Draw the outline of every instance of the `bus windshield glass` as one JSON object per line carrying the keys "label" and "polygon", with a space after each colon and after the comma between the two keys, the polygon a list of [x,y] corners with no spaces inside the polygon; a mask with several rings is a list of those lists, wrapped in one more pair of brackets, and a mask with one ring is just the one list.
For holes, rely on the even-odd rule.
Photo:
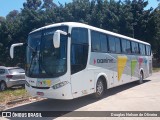
{"label": "bus windshield glass", "polygon": [[28,46],[30,47],[27,47],[27,61],[26,74],[28,77],[37,78],[52,78],[60,76],[66,73],[67,69],[67,36],[63,35],[61,35],[60,46],[59,48],[55,48],[53,44],[53,35],[56,30],[61,30],[66,32],[68,31],[68,27],[66,26],[60,26],[58,27],[57,27],[46,29],[36,32],[30,34],[28,38]]}

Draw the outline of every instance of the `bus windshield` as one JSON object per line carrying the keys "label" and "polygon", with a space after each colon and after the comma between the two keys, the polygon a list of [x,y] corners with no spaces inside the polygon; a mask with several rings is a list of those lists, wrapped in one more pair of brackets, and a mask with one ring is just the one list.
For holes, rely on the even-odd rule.
{"label": "bus windshield", "polygon": [[[66,32],[68,31],[68,27],[66,26],[61,26],[57,27],[46,29],[36,32],[30,34],[28,38],[28,46],[30,46],[31,47],[27,47],[27,55],[26,53],[27,61],[26,74],[28,77],[37,78],[51,78],[60,76],[66,73],[67,69],[67,36],[63,35],[61,35],[60,47],[58,48],[54,48],[53,41],[53,35],[56,30],[61,30]],[[32,48],[34,49],[31,49]]]}

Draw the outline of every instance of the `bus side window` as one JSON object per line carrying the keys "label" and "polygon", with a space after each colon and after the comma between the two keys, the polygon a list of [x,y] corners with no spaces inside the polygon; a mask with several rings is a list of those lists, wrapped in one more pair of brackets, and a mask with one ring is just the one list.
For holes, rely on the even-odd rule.
{"label": "bus side window", "polygon": [[139,54],[139,50],[138,43],[134,42],[131,42],[132,49],[132,53],[135,54]]}
{"label": "bus side window", "polygon": [[123,39],[121,40],[122,46],[122,51],[123,53],[127,53],[126,48],[126,44],[127,44],[125,39]]}
{"label": "bus side window", "polygon": [[145,55],[145,45],[143,44],[139,44],[140,52],[141,55]]}
{"label": "bus side window", "polygon": [[100,34],[101,48],[101,52],[108,52],[108,47],[107,36],[104,34]]}
{"label": "bus side window", "polygon": [[127,54],[131,54],[131,42],[127,40],[123,39],[122,40],[122,52]]}
{"label": "bus side window", "polygon": [[91,38],[92,48],[92,52],[108,52],[108,47],[107,36],[105,34],[95,31],[91,31]]}
{"label": "bus side window", "polygon": [[146,48],[146,55],[149,56],[151,55],[151,51],[150,46],[146,45],[145,44]]}
{"label": "bus side window", "polygon": [[109,50],[111,53],[115,53],[116,51],[115,40],[113,36],[108,36],[109,46]]}
{"label": "bus side window", "polygon": [[151,55],[152,51],[151,53],[151,46],[148,46],[149,51],[149,55]]}
{"label": "bus side window", "polygon": [[132,49],[132,53],[135,54],[136,52],[135,46],[135,42],[131,42]]}
{"label": "bus side window", "polygon": [[115,42],[116,46],[115,44],[116,49],[116,53],[121,53],[121,50],[120,39],[115,37]]}
{"label": "bus side window", "polygon": [[129,54],[131,54],[131,42],[127,40],[126,43],[126,52]]}
{"label": "bus side window", "polygon": [[100,34],[99,33],[95,31],[91,31],[91,35],[92,47],[92,52],[100,52],[101,47],[101,43],[99,37],[100,39]]}
{"label": "bus side window", "polygon": [[140,52],[139,47],[137,41],[135,44],[135,52],[136,54],[140,54]]}

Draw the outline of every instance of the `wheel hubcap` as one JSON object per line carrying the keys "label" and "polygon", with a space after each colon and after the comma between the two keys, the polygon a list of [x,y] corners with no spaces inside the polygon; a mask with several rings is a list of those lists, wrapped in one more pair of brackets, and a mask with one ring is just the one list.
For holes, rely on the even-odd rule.
{"label": "wheel hubcap", "polygon": [[100,81],[99,80],[97,87],[97,92],[100,96],[102,94],[103,90],[103,83]]}
{"label": "wheel hubcap", "polygon": [[143,78],[143,76],[141,72],[140,77],[140,81],[142,84]]}

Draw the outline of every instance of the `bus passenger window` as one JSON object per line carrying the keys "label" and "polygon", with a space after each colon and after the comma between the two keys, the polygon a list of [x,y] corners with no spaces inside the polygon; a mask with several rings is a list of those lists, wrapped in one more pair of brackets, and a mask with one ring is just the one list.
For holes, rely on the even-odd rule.
{"label": "bus passenger window", "polygon": [[91,34],[92,46],[92,51],[95,52],[100,52],[101,43],[99,37],[100,39],[100,34],[98,32],[92,31],[91,30]]}
{"label": "bus passenger window", "polygon": [[150,56],[151,52],[151,50],[150,46],[146,45],[146,55]]}
{"label": "bus passenger window", "polygon": [[141,55],[145,55],[145,45],[143,44],[139,44],[140,52]]}
{"label": "bus passenger window", "polygon": [[126,48],[126,44],[127,44],[125,39],[123,39],[121,40],[122,46],[122,51],[123,53],[127,53]]}
{"label": "bus passenger window", "polygon": [[129,55],[131,52],[131,45],[130,41],[127,40],[126,43],[126,51]]}
{"label": "bus passenger window", "polygon": [[139,50],[138,43],[134,42],[131,42],[132,46],[132,53],[135,54],[139,54]]}
{"label": "bus passenger window", "polygon": [[109,44],[109,51],[113,53],[117,52],[116,51],[116,49],[115,46],[116,48],[115,44],[115,40],[113,36],[108,36]]}
{"label": "bus passenger window", "polygon": [[101,48],[101,52],[108,52],[108,48],[107,37],[105,34],[100,34]]}
{"label": "bus passenger window", "polygon": [[121,49],[120,40],[119,38],[115,38],[116,49],[116,53],[121,53]]}

